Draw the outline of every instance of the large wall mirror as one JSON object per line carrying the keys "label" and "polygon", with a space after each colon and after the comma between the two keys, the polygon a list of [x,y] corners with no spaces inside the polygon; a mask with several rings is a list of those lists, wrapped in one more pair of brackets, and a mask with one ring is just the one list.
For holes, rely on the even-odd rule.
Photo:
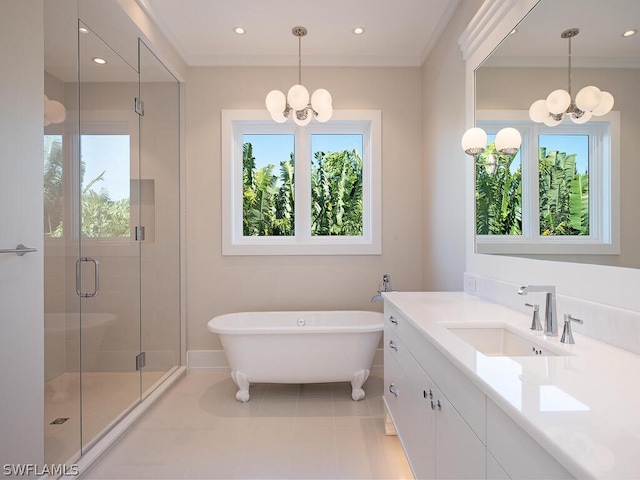
{"label": "large wall mirror", "polygon": [[[520,228],[528,235],[538,236],[541,244],[554,235],[561,248],[521,247],[511,236],[480,230],[480,206],[476,200],[476,252],[542,259],[640,268],[640,219],[636,211],[640,203],[640,134],[640,94],[640,33],[625,37],[624,32],[640,28],[640,2],[633,0],[540,0],[516,28],[485,60],[475,72],[475,119],[489,134],[503,126],[515,126],[524,133],[520,156],[513,158],[506,171],[521,185],[510,184],[513,192],[522,195],[518,209],[507,212],[512,219],[526,215],[539,217]],[[533,123],[528,114],[531,104],[558,89],[568,90],[571,81],[572,100],[581,88],[592,84],[612,94],[615,100],[612,112],[579,125],[567,118],[554,127]],[[577,209],[566,215],[573,220],[552,217],[543,207],[550,199],[550,187],[544,191],[542,171],[548,161],[563,167],[576,182],[567,187],[567,200]],[[579,28],[579,34],[572,38],[570,56],[568,39],[561,37],[562,32],[572,28]],[[595,241],[606,245],[602,248],[592,248],[590,240],[598,231],[604,239]],[[551,189],[559,199],[559,187]],[[580,218],[585,229],[579,231]],[[522,235],[515,227],[515,236]]]}

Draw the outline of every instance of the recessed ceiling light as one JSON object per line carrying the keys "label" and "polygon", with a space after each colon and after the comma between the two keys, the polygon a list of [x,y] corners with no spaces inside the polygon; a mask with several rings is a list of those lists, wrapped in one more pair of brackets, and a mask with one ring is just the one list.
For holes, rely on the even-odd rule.
{"label": "recessed ceiling light", "polygon": [[513,35],[517,33],[519,31],[517,30],[519,29],[515,28],[511,31],[510,31],[509,35]]}
{"label": "recessed ceiling light", "polygon": [[639,31],[636,29],[631,29],[633,30],[628,30],[623,33],[622,36],[623,37],[630,37],[636,34]]}
{"label": "recessed ceiling light", "polygon": [[235,33],[239,35],[241,35],[245,34],[245,29],[241,27],[235,27],[234,30]]}
{"label": "recessed ceiling light", "polygon": [[88,33],[88,29],[85,27],[79,27],[79,29],[78,29],[80,33],[86,33],[84,34]]}
{"label": "recessed ceiling light", "polygon": [[103,65],[107,63],[108,62],[104,59],[99,57],[93,57],[92,59],[94,63],[101,65]]}
{"label": "recessed ceiling light", "polygon": [[362,35],[365,31],[366,30],[362,27],[355,27],[354,29],[353,27],[352,33],[356,35]]}

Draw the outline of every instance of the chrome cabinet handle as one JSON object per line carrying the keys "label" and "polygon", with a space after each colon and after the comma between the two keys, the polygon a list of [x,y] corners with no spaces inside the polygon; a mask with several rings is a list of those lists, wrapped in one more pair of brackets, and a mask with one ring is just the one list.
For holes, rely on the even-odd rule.
{"label": "chrome cabinet handle", "polygon": [[399,394],[397,389],[393,383],[391,382],[389,385],[389,392],[395,396],[396,397],[398,397]]}
{"label": "chrome cabinet handle", "polygon": [[392,324],[397,325],[398,325],[398,321],[392,316],[394,315],[390,315],[389,320]]}
{"label": "chrome cabinet handle", "polygon": [[394,340],[390,340],[388,344],[390,348],[396,351],[398,351],[398,347],[397,346],[393,341]]}
{"label": "chrome cabinet handle", "polygon": [[26,247],[22,244],[18,244],[15,249],[0,249],[0,253],[14,253],[18,255],[19,256],[24,256],[26,253],[37,252],[37,249],[35,248],[30,247]]}
{"label": "chrome cabinet handle", "polygon": [[433,393],[432,389],[428,389],[430,390],[423,390],[423,394],[424,398],[428,398],[433,399]]}
{"label": "chrome cabinet handle", "polygon": [[435,402],[432,399],[431,402],[431,406],[432,410],[436,410],[441,411],[441,407],[442,407],[440,399]]}
{"label": "chrome cabinet handle", "polygon": [[[76,292],[78,296],[85,298],[89,298],[94,297],[98,294],[99,290],[99,262],[92,257],[82,257],[77,260],[76,265]],[[81,263],[82,261],[88,262],[92,262],[94,265],[94,291],[90,293],[82,293],[80,289]]]}

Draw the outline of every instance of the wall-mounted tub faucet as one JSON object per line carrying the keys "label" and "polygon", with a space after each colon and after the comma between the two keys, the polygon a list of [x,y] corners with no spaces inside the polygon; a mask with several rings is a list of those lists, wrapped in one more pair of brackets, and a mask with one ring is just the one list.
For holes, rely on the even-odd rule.
{"label": "wall-mounted tub faucet", "polygon": [[545,323],[544,334],[548,336],[557,336],[558,330],[556,308],[556,291],[555,286],[546,286],[529,285],[523,286],[518,290],[518,295],[525,295],[531,292],[542,292],[546,294],[545,309]]}
{"label": "wall-mounted tub faucet", "polygon": [[377,294],[372,297],[371,302],[375,303],[383,300],[381,293],[384,292],[388,292],[392,291],[390,283],[390,274],[384,274],[382,281],[379,285],[378,289]]}

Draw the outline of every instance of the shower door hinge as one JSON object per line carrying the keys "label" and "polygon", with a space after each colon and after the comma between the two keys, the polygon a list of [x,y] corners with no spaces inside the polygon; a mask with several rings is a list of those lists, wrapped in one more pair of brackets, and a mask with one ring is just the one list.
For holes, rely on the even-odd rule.
{"label": "shower door hinge", "polygon": [[146,359],[145,352],[142,352],[136,356],[136,370],[138,371],[145,367],[146,363]]}
{"label": "shower door hinge", "polygon": [[144,102],[137,97],[135,97],[134,102],[134,111],[140,116],[144,116]]}
{"label": "shower door hinge", "polygon": [[145,239],[145,227],[143,226],[136,226],[135,229],[135,240],[138,241],[144,241]]}

